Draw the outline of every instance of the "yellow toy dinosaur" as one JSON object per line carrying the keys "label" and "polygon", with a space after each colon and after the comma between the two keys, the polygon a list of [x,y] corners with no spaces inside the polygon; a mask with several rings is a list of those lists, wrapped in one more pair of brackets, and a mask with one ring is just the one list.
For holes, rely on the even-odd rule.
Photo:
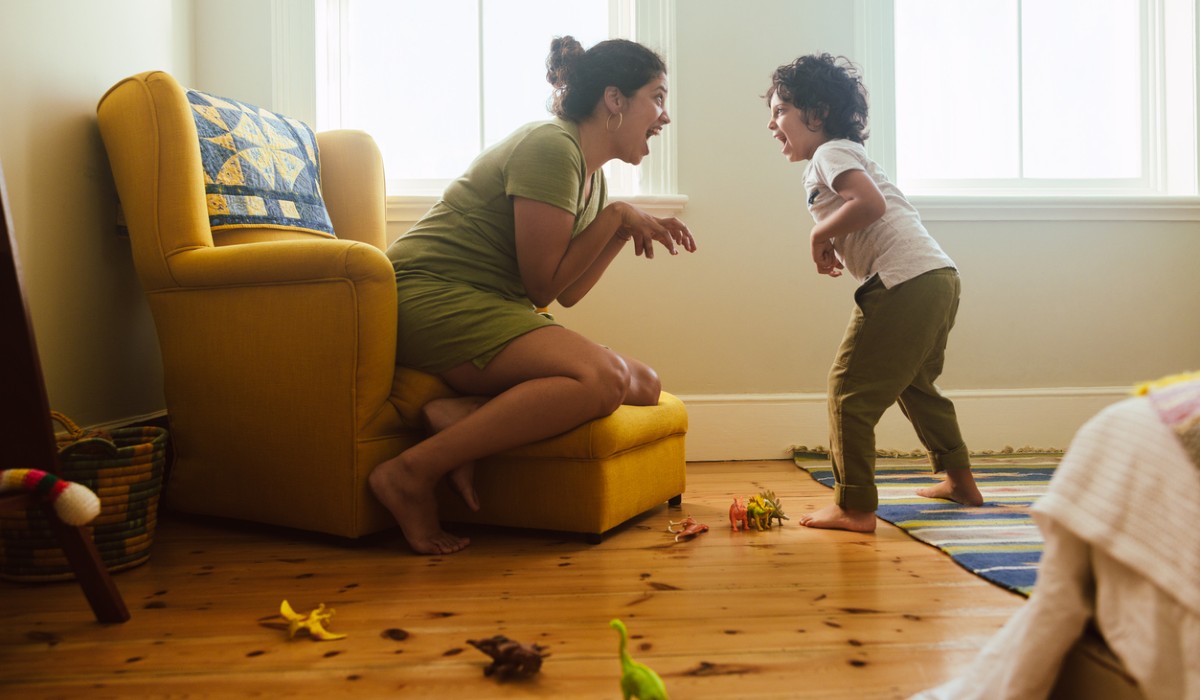
{"label": "yellow toy dinosaur", "polygon": [[778,521],[781,526],[784,519],[790,519],[782,512],[781,500],[775,496],[774,491],[766,490],[756,495],[748,497],[745,508],[746,516],[746,521],[760,531],[771,528],[773,520]]}
{"label": "yellow toy dinosaur", "polygon": [[771,523],[769,507],[762,495],[755,495],[748,498],[746,505],[747,519],[757,530],[761,531],[770,528]]}
{"label": "yellow toy dinosaur", "polygon": [[609,625],[618,631],[620,637],[619,650],[622,673],[620,684],[624,700],[635,697],[639,700],[669,700],[664,682],[654,671],[647,666],[632,659],[627,650],[627,630],[621,619],[612,619]]}
{"label": "yellow toy dinosaur", "polygon": [[280,607],[280,613],[288,622],[289,638],[294,638],[297,632],[301,630],[307,630],[312,638],[321,641],[330,641],[345,638],[346,634],[337,634],[329,632],[324,626],[331,618],[334,613],[333,609],[327,609],[323,603],[317,608],[306,615],[300,615],[293,610],[287,600],[283,600]]}

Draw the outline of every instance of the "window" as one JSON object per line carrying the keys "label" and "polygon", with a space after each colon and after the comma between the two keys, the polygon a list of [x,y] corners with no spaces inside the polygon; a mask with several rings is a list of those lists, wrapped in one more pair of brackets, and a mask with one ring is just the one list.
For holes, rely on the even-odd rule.
{"label": "window", "polygon": [[872,96],[871,151],[908,194],[1197,195],[1195,0],[1105,0],[1102,9],[1090,0],[865,0],[864,76]]}
{"label": "window", "polygon": [[[525,122],[552,118],[546,106],[552,91],[545,78],[545,61],[553,37],[571,34],[585,47],[610,37],[633,38],[657,50],[670,64],[670,0],[523,0],[519,3],[503,0],[317,0],[317,35],[318,41],[317,128],[360,128],[372,134],[383,150],[389,195],[435,196],[482,151]],[[673,194],[673,143],[661,136],[654,152],[638,168],[617,162],[606,166],[612,193],[626,195]]]}

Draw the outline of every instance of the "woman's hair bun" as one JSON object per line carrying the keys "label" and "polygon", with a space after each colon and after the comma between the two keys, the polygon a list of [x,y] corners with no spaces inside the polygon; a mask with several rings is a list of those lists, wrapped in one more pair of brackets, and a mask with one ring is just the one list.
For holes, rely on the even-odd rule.
{"label": "woman's hair bun", "polygon": [[568,85],[570,72],[585,52],[582,46],[574,37],[569,35],[553,38],[546,63],[547,71],[546,80],[558,90]]}

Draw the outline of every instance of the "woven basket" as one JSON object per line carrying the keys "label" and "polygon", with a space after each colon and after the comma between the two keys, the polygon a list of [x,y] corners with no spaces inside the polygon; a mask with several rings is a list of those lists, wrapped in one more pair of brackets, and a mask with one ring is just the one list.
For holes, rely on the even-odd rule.
{"label": "woven basket", "polygon": [[[100,513],[87,527],[108,570],[114,573],[140,565],[148,560],[155,530],[157,509],[164,471],[167,437],[167,430],[150,426],[116,429],[108,432],[83,430],[64,415],[52,411],[52,418],[66,428],[66,433],[57,435],[62,478],[85,485],[98,495],[101,505]],[[26,582],[68,580],[75,576],[41,507],[32,507],[25,510],[0,515],[0,578]]]}

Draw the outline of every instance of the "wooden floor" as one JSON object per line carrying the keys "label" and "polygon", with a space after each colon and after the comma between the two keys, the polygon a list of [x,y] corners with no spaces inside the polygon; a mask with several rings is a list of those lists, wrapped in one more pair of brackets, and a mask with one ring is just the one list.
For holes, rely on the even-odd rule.
{"label": "wooden floor", "polygon": [[[395,530],[352,543],[294,532],[162,514],[150,562],[115,577],[134,617],[124,625],[97,625],[74,583],[27,585],[0,582],[0,689],[5,697],[210,697],[358,695],[362,697],[497,698],[620,698],[616,635],[607,622],[619,616],[630,629],[634,657],[659,672],[673,698],[800,698],[839,699],[901,698],[948,679],[1025,600],[973,576],[939,552],[883,522],[875,535],[809,530],[791,522],[767,532],[732,533],[726,517],[731,497],[773,488],[790,516],[827,504],[832,493],[787,461],[690,464],[683,508],[659,507],[616,530],[599,546],[550,534],[461,528],[474,539],[467,551],[441,558],[410,555]],[[541,673],[529,680],[500,683],[482,674],[490,659],[466,643],[498,634],[549,648]],[[283,599],[303,613],[323,602],[337,611],[329,628],[349,636],[341,641],[289,640],[277,612]],[[712,528],[694,540],[675,544],[665,528],[688,513]]]}

